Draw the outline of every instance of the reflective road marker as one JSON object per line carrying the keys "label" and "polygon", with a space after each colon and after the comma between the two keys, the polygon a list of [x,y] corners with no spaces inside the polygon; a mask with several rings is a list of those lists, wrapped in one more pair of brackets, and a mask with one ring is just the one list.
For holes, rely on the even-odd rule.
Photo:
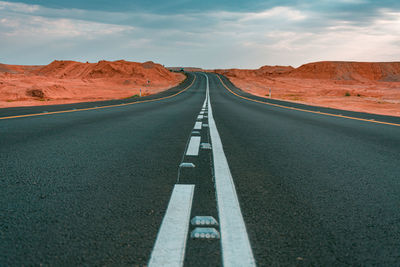
{"label": "reflective road marker", "polygon": [[177,184],[175,186],[169,202],[168,207],[160,228],[148,265],[149,267],[168,266],[183,266],[184,257],[187,237],[194,190],[194,185],[185,185]]}
{"label": "reflective road marker", "polygon": [[212,113],[212,108],[210,102],[208,77],[205,73],[207,84],[208,117],[208,121],[212,146],[214,171],[215,179],[217,202],[220,226],[222,255],[223,259],[223,266],[227,267],[232,266],[255,266],[255,262],[250,243],[248,237],[232,177],[225,154],[224,153],[222,143]]}

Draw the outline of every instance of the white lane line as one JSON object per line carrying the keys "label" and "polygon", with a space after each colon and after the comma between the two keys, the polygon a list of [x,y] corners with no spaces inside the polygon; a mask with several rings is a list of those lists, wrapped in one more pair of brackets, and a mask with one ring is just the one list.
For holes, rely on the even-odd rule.
{"label": "white lane line", "polygon": [[196,130],[201,130],[202,128],[202,122],[200,121],[201,122],[196,122],[194,128]]}
{"label": "white lane line", "polygon": [[210,103],[209,86],[208,76],[205,74],[207,81],[208,120],[212,146],[214,170],[218,210],[220,223],[223,266],[256,266],[250,243],[248,237],[247,232],[241,211],[234,184],[227,160],[223,150],[222,143],[212,113],[212,108]]}
{"label": "white lane line", "polygon": [[204,113],[204,111],[202,111],[198,114],[203,115]]}
{"label": "white lane line", "polygon": [[197,120],[202,120],[204,116],[202,115],[198,115]]}
{"label": "white lane line", "polygon": [[206,95],[202,108],[202,110],[205,110],[207,107],[207,92]]}
{"label": "white lane line", "polygon": [[168,207],[160,228],[148,265],[149,267],[168,266],[183,266],[184,257],[190,217],[194,189],[194,185],[185,185],[177,184],[175,186],[169,202]]}
{"label": "white lane line", "polygon": [[188,156],[198,156],[200,143],[201,139],[201,137],[199,136],[192,136],[190,140],[186,154]]}

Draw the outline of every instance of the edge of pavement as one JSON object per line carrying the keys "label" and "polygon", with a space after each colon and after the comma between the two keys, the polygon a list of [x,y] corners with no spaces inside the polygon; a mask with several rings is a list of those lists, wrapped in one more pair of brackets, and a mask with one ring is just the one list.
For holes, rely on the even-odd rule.
{"label": "edge of pavement", "polygon": [[5,108],[0,108],[0,120],[9,119],[47,115],[63,113],[91,110],[130,105],[134,104],[158,101],[174,97],[182,93],[191,87],[196,80],[196,76],[191,73],[185,73],[187,77],[183,82],[176,86],[156,94],[151,95],[138,98],[131,98],[111,100],[88,102],[83,102],[67,104],[55,105],[34,106]]}
{"label": "edge of pavement", "polygon": [[282,108],[317,114],[348,119],[363,121],[372,123],[389,125],[394,126],[400,126],[400,117],[382,115],[370,113],[357,112],[353,111],[337,109],[319,106],[314,106],[292,102],[261,97],[248,93],[237,87],[225,76],[220,74],[215,74],[221,82],[222,86],[234,95],[245,100],[277,107]]}

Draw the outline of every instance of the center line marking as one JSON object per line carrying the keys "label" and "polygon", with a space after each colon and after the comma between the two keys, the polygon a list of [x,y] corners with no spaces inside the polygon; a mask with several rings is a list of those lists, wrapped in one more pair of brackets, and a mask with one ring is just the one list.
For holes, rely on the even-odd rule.
{"label": "center line marking", "polygon": [[210,102],[208,75],[204,74],[206,77],[207,83],[208,121],[212,146],[213,160],[218,211],[220,223],[222,253],[223,261],[223,266],[255,266],[255,261],[247,233],[240,207],[233,180],[223,148],[222,143],[212,113],[212,108]]}
{"label": "center line marking", "polygon": [[199,136],[192,136],[190,140],[186,154],[188,156],[198,156],[200,143],[201,139],[201,137]]}
{"label": "center line marking", "polygon": [[148,265],[149,267],[168,266],[183,266],[184,256],[186,247],[186,243],[189,225],[190,215],[195,185],[186,185],[178,184],[175,185],[169,202],[168,207],[160,228]]}

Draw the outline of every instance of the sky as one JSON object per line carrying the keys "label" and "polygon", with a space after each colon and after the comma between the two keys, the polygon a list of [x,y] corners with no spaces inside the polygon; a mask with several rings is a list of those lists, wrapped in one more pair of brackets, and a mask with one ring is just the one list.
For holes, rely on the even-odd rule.
{"label": "sky", "polygon": [[322,0],[271,0],[224,0],[220,1],[214,0],[191,1],[183,0],[112,0],[36,0],[0,1],[0,62],[8,64],[41,65],[49,63],[54,60],[70,60],[96,62],[100,60],[125,60],[141,62],[149,60],[169,66],[189,66],[207,68],[257,68],[264,65],[290,65],[296,67],[309,62],[328,60],[361,61],[400,61],[400,0],[338,0],[334,1]]}

